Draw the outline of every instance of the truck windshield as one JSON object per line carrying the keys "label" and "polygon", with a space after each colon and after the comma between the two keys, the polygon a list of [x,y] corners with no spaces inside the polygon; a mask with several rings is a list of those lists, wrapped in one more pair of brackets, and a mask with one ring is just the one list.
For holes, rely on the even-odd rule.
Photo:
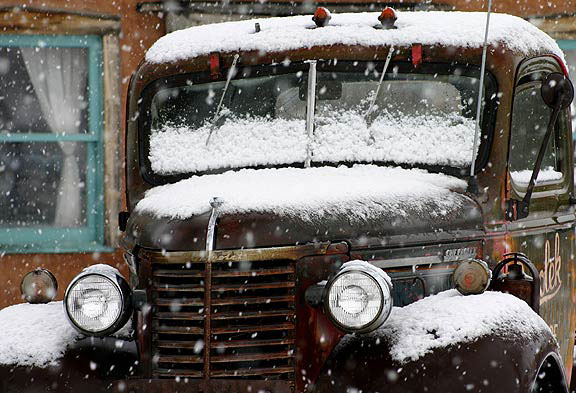
{"label": "truck windshield", "polygon": [[[252,76],[249,69],[242,70],[225,89],[225,81],[193,83],[158,89],[152,97],[149,106],[150,128],[145,152],[152,172],[160,176],[210,172],[249,167],[302,166],[310,150],[312,165],[331,165],[357,163],[378,163],[459,169],[466,168],[471,164],[478,88],[477,71],[469,76],[455,68],[441,72],[404,72],[401,66],[391,64],[378,95],[374,98],[379,83],[381,66],[368,64],[354,67],[344,71],[319,68],[316,77],[316,102],[312,137],[306,132],[306,115],[308,80],[309,75],[306,67],[288,72]],[[368,110],[372,101],[376,104],[369,115]],[[223,104],[216,115],[220,100]]]}

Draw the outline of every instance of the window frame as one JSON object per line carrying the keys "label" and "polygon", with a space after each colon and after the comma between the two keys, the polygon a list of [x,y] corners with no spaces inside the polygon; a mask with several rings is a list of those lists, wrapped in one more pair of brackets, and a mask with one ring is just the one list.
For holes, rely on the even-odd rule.
{"label": "window frame", "polygon": [[[102,37],[97,35],[32,35],[0,34],[0,47],[43,47],[66,48],[83,48],[87,50],[88,78],[87,82],[89,102],[88,109],[88,132],[75,134],[55,133],[12,133],[0,132],[0,143],[31,143],[35,142],[56,143],[60,141],[82,143],[86,144],[85,184],[86,194],[85,200],[86,224],[81,227],[65,227],[43,226],[19,227],[0,227],[0,251],[8,253],[54,253],[77,252],[113,251],[104,245],[104,192],[103,181],[104,177],[103,120],[103,82],[102,78],[103,60]],[[74,239],[64,244],[62,239]]]}

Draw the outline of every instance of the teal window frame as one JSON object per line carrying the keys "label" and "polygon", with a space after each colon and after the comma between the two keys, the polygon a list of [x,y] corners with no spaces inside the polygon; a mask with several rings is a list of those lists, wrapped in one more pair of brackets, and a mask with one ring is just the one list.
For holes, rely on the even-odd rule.
{"label": "teal window frame", "polygon": [[576,40],[557,40],[557,43],[562,50],[576,50]]}
{"label": "teal window frame", "polygon": [[104,245],[104,188],[103,183],[104,175],[103,152],[103,123],[102,64],[103,60],[101,35],[22,35],[0,34],[0,47],[38,47],[83,48],[87,49],[88,63],[88,129],[86,133],[78,134],[34,133],[0,133],[0,143],[53,142],[63,141],[86,143],[86,163],[85,170],[86,196],[85,200],[86,226],[63,228],[46,226],[26,227],[0,227],[0,253],[53,253],[114,251]]}
{"label": "teal window frame", "polygon": [[[576,51],[576,40],[558,40],[556,41],[559,46],[561,50],[566,51],[564,50]],[[573,110],[571,114],[573,125],[572,123],[573,130],[575,130],[576,131],[576,115]],[[576,75],[575,75],[570,74],[570,78],[574,84],[575,82]],[[573,139],[576,143],[576,132],[574,132],[573,133]],[[574,103],[572,105],[573,109],[574,107]]]}

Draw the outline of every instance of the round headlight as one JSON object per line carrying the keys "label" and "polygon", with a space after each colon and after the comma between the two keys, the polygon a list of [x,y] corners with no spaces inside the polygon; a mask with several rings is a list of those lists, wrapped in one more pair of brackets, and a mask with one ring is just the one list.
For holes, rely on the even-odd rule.
{"label": "round headlight", "polygon": [[354,332],[366,332],[371,331],[381,326],[390,314],[392,308],[391,285],[389,278],[383,271],[366,262],[360,261],[353,261],[345,264],[335,277],[328,283],[325,302],[328,313],[335,324],[345,331]]}
{"label": "round headlight", "polygon": [[58,286],[55,276],[49,271],[45,269],[39,268],[26,274],[21,281],[21,289],[22,297],[29,303],[35,304],[40,303],[47,303],[51,301],[56,297]]}
{"label": "round headlight", "polygon": [[130,317],[131,307],[131,291],[126,281],[112,266],[107,269],[101,267],[97,269],[87,269],[73,280],[67,289],[64,303],[67,316],[74,327],[81,332],[88,335],[104,335],[113,333],[122,327]]}

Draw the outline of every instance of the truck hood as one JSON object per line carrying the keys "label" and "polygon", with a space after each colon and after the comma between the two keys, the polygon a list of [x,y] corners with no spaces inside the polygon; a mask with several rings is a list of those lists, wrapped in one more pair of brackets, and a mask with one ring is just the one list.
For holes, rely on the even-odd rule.
{"label": "truck hood", "polygon": [[214,175],[194,176],[176,183],[151,189],[137,205],[129,220],[125,239],[128,245],[137,245],[148,248],[174,250],[204,250],[207,225],[212,209],[210,202],[216,197],[223,202],[218,209],[219,220],[215,248],[226,249],[277,246],[331,240],[343,240],[359,246],[391,245],[399,243],[404,245],[475,237],[482,228],[481,212],[477,204],[465,194],[466,181],[446,175],[431,173],[424,170],[370,165],[358,165],[351,167],[288,168],[274,169],[247,169]]}

